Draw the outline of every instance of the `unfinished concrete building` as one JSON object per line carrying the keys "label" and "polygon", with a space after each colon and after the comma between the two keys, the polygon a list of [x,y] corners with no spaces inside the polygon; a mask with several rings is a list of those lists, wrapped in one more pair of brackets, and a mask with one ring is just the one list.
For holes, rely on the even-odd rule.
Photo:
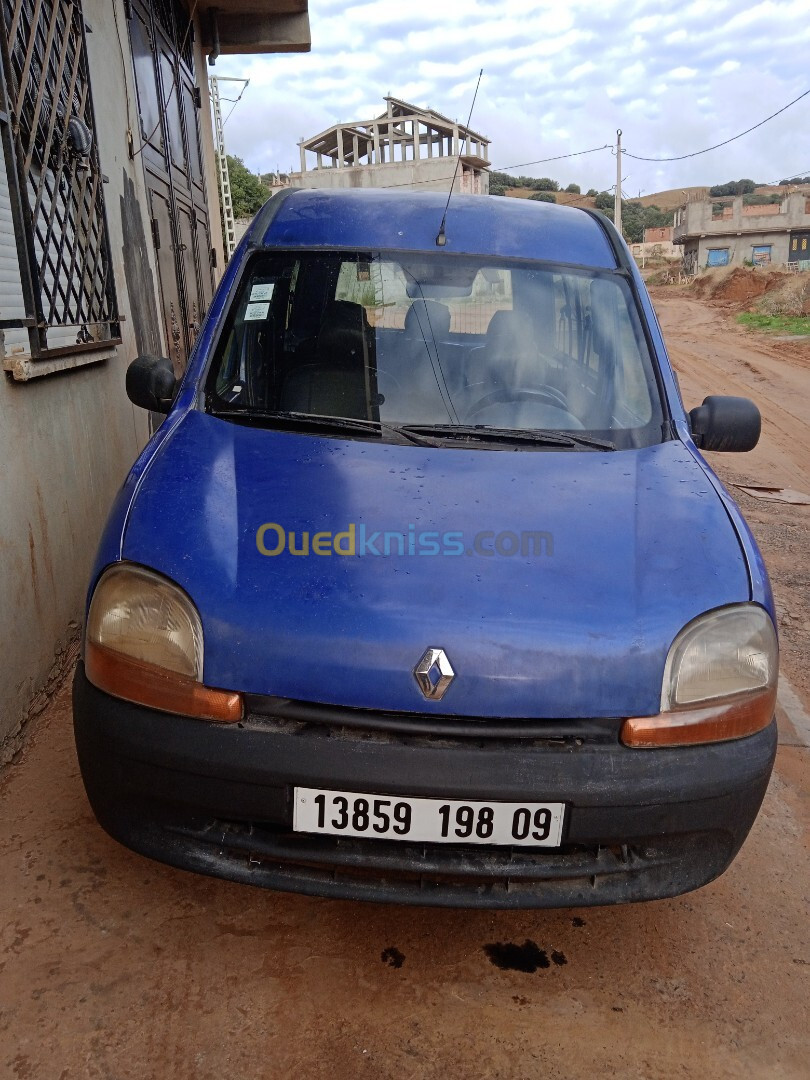
{"label": "unfinished concrete building", "polygon": [[684,264],[687,271],[694,274],[704,268],[731,265],[783,265],[792,271],[810,270],[810,191],[791,192],[778,203],[747,205],[742,197],[691,202],[675,211],[673,243],[682,246]]}
{"label": "unfinished concrete building", "polygon": [[334,125],[316,136],[299,142],[301,171],[290,175],[291,186],[311,188],[349,187],[400,187],[421,190],[450,190],[457,159],[460,159],[454,191],[474,194],[487,194],[489,190],[489,139],[433,110],[421,108],[388,95],[385,99],[386,111],[374,119]]}

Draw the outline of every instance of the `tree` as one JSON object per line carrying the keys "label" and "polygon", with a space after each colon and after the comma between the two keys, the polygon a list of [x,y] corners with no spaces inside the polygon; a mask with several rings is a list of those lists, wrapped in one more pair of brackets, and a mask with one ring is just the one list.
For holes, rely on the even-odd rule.
{"label": "tree", "polygon": [[245,165],[241,158],[227,155],[228,169],[234,217],[239,218],[251,218],[261,207],[268,198],[270,194],[268,190],[261,182]]}
{"label": "tree", "polygon": [[657,205],[649,205],[644,208],[644,228],[666,227],[672,225],[674,216],[674,212],[661,210]]}
{"label": "tree", "polygon": [[538,191],[529,196],[529,201],[547,202],[556,203],[556,197],[553,193],[546,191]]}
{"label": "tree", "polygon": [[577,195],[581,193],[581,189],[579,185],[575,183],[570,183],[565,189],[565,193],[577,194]]}
{"label": "tree", "polygon": [[536,179],[531,179],[530,177],[527,185],[536,191],[559,191],[559,183],[547,177]]}
{"label": "tree", "polygon": [[712,197],[733,196],[749,194],[753,192],[758,185],[753,181],[749,179],[742,179],[738,181],[731,181],[725,184],[713,186],[709,190],[709,195]]}
{"label": "tree", "polygon": [[[655,205],[645,207],[639,200],[622,200],[622,232],[625,239],[630,243],[642,243],[645,229],[649,228],[669,226],[673,221],[673,212],[663,211]],[[602,192],[596,198],[597,208],[612,221],[614,220],[614,206],[612,193]]]}
{"label": "tree", "polygon": [[594,197],[598,195],[597,189],[591,188],[587,191],[587,196],[590,197]]}
{"label": "tree", "polygon": [[515,186],[513,177],[507,173],[495,170],[491,170],[489,174],[490,176],[490,185],[496,184],[505,187],[510,187]]}
{"label": "tree", "polygon": [[504,195],[507,188],[513,186],[512,178],[508,174],[492,170],[489,175],[489,193],[492,195]]}

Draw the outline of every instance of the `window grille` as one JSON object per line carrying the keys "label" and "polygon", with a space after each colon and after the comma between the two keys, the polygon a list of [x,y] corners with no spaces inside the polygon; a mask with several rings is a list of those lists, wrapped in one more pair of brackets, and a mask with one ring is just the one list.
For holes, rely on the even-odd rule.
{"label": "window grille", "polygon": [[31,357],[49,357],[111,345],[119,339],[118,317],[91,93],[83,16],[80,0],[1,0],[3,24],[0,40],[0,125],[11,200],[26,318],[8,321],[0,311],[0,329],[27,327]]}

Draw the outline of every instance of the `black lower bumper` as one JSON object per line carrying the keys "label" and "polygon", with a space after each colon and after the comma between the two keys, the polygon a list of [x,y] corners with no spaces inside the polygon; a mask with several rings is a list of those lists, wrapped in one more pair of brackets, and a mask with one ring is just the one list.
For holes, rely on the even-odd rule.
{"label": "black lower bumper", "polygon": [[[618,743],[618,723],[582,738],[478,739],[387,734],[252,715],[240,726],[226,726],[164,714],[114,699],[89,685],[80,664],[74,682],[74,724],[81,771],[95,815],[110,835],[137,852],[185,869],[275,889],[344,898],[463,907],[520,908],[609,904],[673,896],[708,883],[727,868],[750,830],[766,790],[776,750],[776,725],[745,739],[702,747],[635,751]],[[383,794],[465,800],[561,801],[568,807],[560,849],[494,848],[314,836],[292,832],[292,792],[295,785]]]}

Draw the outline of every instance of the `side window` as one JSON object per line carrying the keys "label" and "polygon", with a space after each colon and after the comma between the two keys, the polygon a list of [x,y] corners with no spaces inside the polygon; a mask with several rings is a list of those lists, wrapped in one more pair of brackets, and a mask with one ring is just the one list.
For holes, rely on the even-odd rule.
{"label": "side window", "polygon": [[444,300],[451,311],[451,333],[471,335],[484,335],[494,315],[499,311],[512,311],[514,307],[512,284],[512,270],[504,268],[499,269],[484,267],[476,274],[469,296],[454,297]]}
{"label": "side window", "polygon": [[340,267],[334,298],[360,304],[365,308],[369,325],[378,329],[404,329],[406,315],[411,303],[407,293],[407,284],[404,272],[396,262],[379,260],[360,260],[344,261]]}
{"label": "side window", "polygon": [[278,345],[286,329],[287,297],[291,289],[291,279],[298,266],[284,268],[280,263],[266,261],[257,265],[241,292],[234,306],[222,349],[222,359],[216,375],[215,389],[218,396],[232,404],[267,405],[276,372]]}
{"label": "side window", "polygon": [[552,341],[552,334],[545,335],[544,328],[554,319],[553,349],[548,350],[547,363],[569,382],[575,377],[583,389],[598,399],[620,403],[627,426],[638,426],[648,423],[653,412],[644,359],[646,351],[640,328],[631,316],[631,299],[624,295],[618,283],[605,278],[594,278],[567,273],[553,275],[553,308],[548,304],[548,286],[540,278],[534,292],[533,314],[540,338]]}
{"label": "side window", "polygon": [[643,358],[645,347],[639,323],[631,317],[633,301],[616,279],[596,278],[589,285],[590,307],[588,312],[593,350],[598,355],[598,374],[611,388],[610,394],[616,408],[621,411],[620,420],[631,427],[648,423],[652,415],[652,405]]}

